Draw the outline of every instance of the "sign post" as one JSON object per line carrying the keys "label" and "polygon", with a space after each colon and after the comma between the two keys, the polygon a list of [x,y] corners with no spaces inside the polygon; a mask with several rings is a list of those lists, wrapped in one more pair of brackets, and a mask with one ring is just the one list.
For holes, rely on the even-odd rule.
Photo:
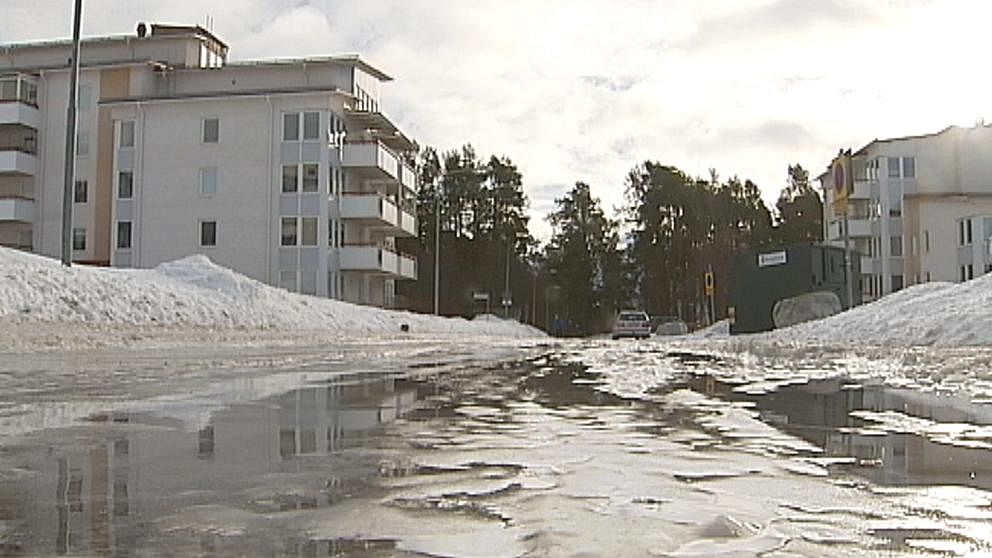
{"label": "sign post", "polygon": [[715,323],[715,284],[713,271],[711,266],[708,266],[708,270],[704,273],[704,293],[708,299],[708,314],[709,324]]}

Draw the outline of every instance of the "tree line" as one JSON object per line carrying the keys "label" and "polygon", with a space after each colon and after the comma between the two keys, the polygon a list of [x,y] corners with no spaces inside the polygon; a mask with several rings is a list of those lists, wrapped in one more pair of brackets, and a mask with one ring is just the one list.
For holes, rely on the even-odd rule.
{"label": "tree line", "polygon": [[419,312],[433,312],[435,255],[439,253],[439,307],[441,314],[469,316],[484,312],[510,316],[548,330],[554,323],[567,324],[568,334],[590,334],[606,330],[620,308],[641,308],[653,315],[677,316],[690,323],[703,323],[707,312],[703,274],[711,271],[716,283],[714,314],[724,316],[733,255],[745,250],[822,240],[822,202],[801,165],[788,166],[788,180],[772,210],[765,206],[756,183],[734,177],[724,180],[712,168],[706,178],[691,176],[675,167],[648,161],[633,167],[624,180],[624,204],[609,216],[587,182],[578,182],[555,202],[554,210],[546,217],[552,228],[552,238],[542,247],[528,232],[527,199],[523,189],[523,176],[508,156],[479,157],[470,144],[444,153],[430,147],[420,150],[416,162],[420,177],[417,210],[419,234],[403,247],[418,256],[418,281],[399,283],[397,289],[404,306]]}

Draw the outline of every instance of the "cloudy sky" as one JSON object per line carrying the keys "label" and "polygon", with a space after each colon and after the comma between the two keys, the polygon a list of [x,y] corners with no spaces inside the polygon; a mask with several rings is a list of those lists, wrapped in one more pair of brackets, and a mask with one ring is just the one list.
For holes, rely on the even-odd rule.
{"label": "cloudy sky", "polygon": [[[874,138],[936,131],[949,124],[969,125],[983,117],[992,117],[992,75],[987,66],[987,29],[992,3],[981,0],[159,0],[84,0],[84,35],[130,33],[138,21],[203,24],[209,12],[217,34],[231,45],[232,59],[358,53],[397,79],[384,90],[383,109],[419,142],[445,149],[470,141],[481,154],[506,154],[521,167],[534,218],[531,231],[543,238],[550,232],[544,217],[567,188],[578,179],[589,183],[608,209],[622,204],[624,176],[633,166],[650,158],[702,177],[712,166],[722,175],[754,179],[771,205],[785,182],[787,165],[797,162],[819,174],[839,147],[858,147]],[[0,0],[0,43],[69,36],[71,26],[71,0]]]}

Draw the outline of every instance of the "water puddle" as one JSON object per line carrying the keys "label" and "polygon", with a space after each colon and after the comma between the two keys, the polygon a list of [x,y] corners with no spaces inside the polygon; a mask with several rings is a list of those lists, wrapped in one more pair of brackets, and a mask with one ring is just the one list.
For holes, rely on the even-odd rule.
{"label": "water puddle", "polygon": [[[990,550],[992,453],[979,444],[992,417],[986,406],[911,391],[876,388],[835,380],[776,384],[775,389],[755,390],[700,374],[710,365],[725,365],[712,357],[633,347],[631,358],[646,370],[656,358],[683,367],[673,380],[641,398],[610,393],[615,382],[600,372],[612,357],[593,344],[578,343],[528,359],[453,367],[439,365],[395,371],[298,376],[305,384],[283,389],[255,389],[256,397],[181,397],[152,409],[111,408],[0,444],[0,555],[186,555],[519,556],[620,554],[673,556],[758,555],[818,556],[894,552],[951,556]],[[583,351],[594,351],[595,367],[582,364]]]}

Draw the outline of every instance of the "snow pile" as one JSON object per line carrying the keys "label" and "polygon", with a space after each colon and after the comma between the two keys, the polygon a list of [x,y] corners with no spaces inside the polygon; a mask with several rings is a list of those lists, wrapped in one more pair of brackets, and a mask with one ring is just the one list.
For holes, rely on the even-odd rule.
{"label": "snow pile", "polygon": [[689,337],[696,338],[726,337],[730,335],[730,323],[729,319],[725,319],[716,322],[711,325],[695,331],[690,334]]}
{"label": "snow pile", "polygon": [[193,256],[163,264],[154,269],[115,269],[80,266],[65,268],[55,260],[0,247],[0,321],[65,322],[83,322],[99,324],[184,325],[213,328],[265,328],[342,331],[350,334],[399,333],[401,324],[408,325],[411,333],[453,333],[510,336],[518,337],[543,335],[538,329],[512,321],[489,317],[484,320],[472,321],[387,310],[297,294],[269,286],[217,265],[204,256]]}
{"label": "snow pile", "polygon": [[803,341],[846,342],[881,345],[897,344],[905,345],[971,346],[992,344],[992,273],[964,283],[930,283],[913,286],[875,301],[827,318],[756,336],[775,341]]}

